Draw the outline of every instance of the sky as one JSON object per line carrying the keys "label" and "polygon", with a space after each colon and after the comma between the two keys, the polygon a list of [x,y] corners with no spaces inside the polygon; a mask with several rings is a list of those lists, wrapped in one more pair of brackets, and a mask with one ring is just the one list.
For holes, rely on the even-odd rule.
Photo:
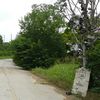
{"label": "sky", "polygon": [[12,40],[10,39],[15,39],[15,38],[19,32],[20,31],[19,22],[19,21],[21,18],[22,17],[27,14],[27,13],[31,11],[31,6],[34,4],[38,4],[43,3],[50,4],[56,2],[56,0],[0,0],[0,34],[2,35],[3,39],[4,42],[8,42]]}

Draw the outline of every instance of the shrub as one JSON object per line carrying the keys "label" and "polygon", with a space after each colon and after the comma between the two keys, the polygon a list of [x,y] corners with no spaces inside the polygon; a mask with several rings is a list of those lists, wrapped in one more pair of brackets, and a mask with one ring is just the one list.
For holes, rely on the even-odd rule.
{"label": "shrub", "polygon": [[95,87],[100,87],[100,41],[97,41],[92,48],[88,51],[87,56],[88,54],[88,60],[87,67],[91,69],[92,73],[91,71],[92,75],[91,73],[91,79],[90,86]]}
{"label": "shrub", "polygon": [[14,44],[15,48],[14,46],[15,50],[14,57],[13,56],[14,62],[17,64],[15,65],[21,66],[26,69],[28,69],[38,67],[45,67],[47,68],[54,64],[55,60],[55,58],[51,55],[49,53],[47,49],[42,47],[41,43],[40,42],[36,43],[35,42],[31,43],[31,44],[27,42],[25,38],[21,37],[19,37],[19,38],[15,40],[13,44]]}

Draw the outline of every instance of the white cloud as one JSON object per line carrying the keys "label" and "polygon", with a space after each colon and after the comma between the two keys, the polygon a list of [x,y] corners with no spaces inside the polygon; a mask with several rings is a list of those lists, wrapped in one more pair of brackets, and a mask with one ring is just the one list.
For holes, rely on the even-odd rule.
{"label": "white cloud", "polygon": [[37,4],[44,3],[53,3],[57,0],[0,0],[0,34],[2,34],[4,38],[4,34],[5,36],[5,41],[10,41],[11,37],[11,33],[12,34],[12,38],[14,39],[16,35],[19,31],[20,29],[18,25],[18,20],[22,17],[27,13],[32,10],[31,9],[32,4],[36,4],[37,2]]}

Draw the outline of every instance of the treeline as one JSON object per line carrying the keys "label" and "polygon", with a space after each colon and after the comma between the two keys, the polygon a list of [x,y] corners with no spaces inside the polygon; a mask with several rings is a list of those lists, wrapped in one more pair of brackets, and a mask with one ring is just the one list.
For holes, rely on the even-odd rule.
{"label": "treeline", "polygon": [[3,42],[2,36],[0,34],[0,58],[11,58],[13,53],[12,47],[10,42]]}

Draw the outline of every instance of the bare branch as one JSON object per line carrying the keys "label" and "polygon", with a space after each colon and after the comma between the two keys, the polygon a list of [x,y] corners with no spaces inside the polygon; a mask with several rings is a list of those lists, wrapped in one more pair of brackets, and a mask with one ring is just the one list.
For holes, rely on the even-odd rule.
{"label": "bare branch", "polygon": [[69,21],[70,21],[70,17],[69,19],[67,15],[66,17],[66,14],[62,11],[61,10],[60,8],[60,10],[62,13],[65,18]]}
{"label": "bare branch", "polygon": [[75,7],[74,8],[74,12],[77,7],[77,10],[81,13],[80,9],[77,5],[78,4],[78,0],[77,0],[76,4],[75,4],[73,0],[71,0],[73,4]]}
{"label": "bare branch", "polygon": [[73,9],[72,8],[70,0],[68,0],[68,2],[70,9],[71,10],[73,15],[75,15],[75,13]]}
{"label": "bare branch", "polygon": [[89,0],[86,0],[86,9],[87,9],[89,2]]}
{"label": "bare branch", "polygon": [[69,21],[70,21],[70,18],[69,18],[65,15],[66,14],[62,12],[64,17]]}
{"label": "bare branch", "polygon": [[98,5],[100,1],[100,0],[98,0],[96,5],[95,6],[94,10],[96,10]]}

